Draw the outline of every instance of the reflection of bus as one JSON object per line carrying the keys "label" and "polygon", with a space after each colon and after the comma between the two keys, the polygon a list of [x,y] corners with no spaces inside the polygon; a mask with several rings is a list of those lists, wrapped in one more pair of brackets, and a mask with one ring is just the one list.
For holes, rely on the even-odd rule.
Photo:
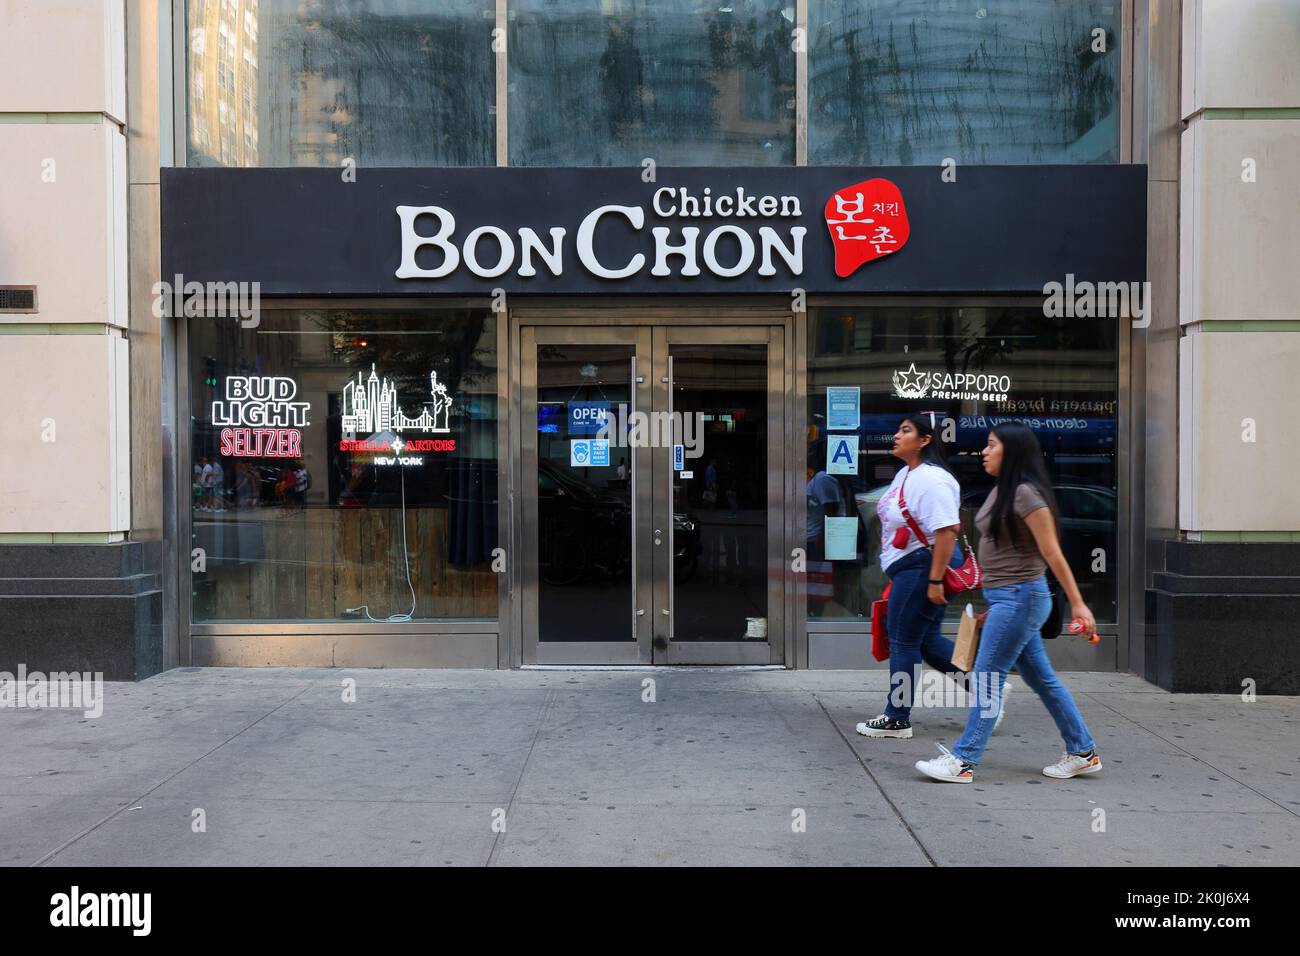
{"label": "reflection of bus", "polygon": [[[1045,453],[1052,454],[1059,451],[1084,451],[1113,450],[1115,446],[1116,423],[1114,418],[1089,418],[1067,415],[996,415],[960,415],[955,417],[956,425],[953,444],[960,449],[975,450],[982,449],[986,443],[988,433],[995,424],[1011,420],[1023,421],[1035,433]],[[858,427],[863,448],[891,448],[894,435],[905,412],[863,414]],[[936,409],[937,423],[941,423],[943,412]]]}

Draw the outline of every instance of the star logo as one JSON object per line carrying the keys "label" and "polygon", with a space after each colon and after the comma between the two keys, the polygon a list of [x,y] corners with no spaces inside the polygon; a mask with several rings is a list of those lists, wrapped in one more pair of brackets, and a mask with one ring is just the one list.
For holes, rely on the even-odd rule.
{"label": "star logo", "polygon": [[914,399],[920,399],[925,398],[928,392],[928,373],[918,371],[913,362],[906,372],[895,371],[892,377],[896,396],[901,398]]}
{"label": "star logo", "polygon": [[400,455],[401,452],[405,445],[400,436],[394,437],[393,444],[392,442],[394,454]]}

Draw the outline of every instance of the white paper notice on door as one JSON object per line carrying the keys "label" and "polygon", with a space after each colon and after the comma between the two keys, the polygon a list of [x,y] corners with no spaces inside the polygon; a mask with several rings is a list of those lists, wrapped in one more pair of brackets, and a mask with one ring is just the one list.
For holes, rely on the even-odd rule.
{"label": "white paper notice on door", "polygon": [[825,556],[827,560],[855,560],[857,556],[856,551],[858,517],[824,517],[824,528]]}

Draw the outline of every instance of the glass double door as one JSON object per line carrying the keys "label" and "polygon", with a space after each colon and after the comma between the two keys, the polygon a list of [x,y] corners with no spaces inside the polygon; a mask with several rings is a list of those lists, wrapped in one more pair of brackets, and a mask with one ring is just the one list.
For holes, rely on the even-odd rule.
{"label": "glass double door", "polygon": [[782,461],[784,444],[783,331],[780,327],[528,326],[521,329],[521,421],[523,661],[529,663],[781,664],[784,652],[784,594]]}

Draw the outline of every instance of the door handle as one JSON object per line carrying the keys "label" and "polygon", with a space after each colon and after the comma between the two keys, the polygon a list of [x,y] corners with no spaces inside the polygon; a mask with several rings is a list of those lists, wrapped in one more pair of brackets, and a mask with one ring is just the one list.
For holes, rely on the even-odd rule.
{"label": "door handle", "polygon": [[656,547],[661,546],[662,544],[662,533],[660,529],[654,529],[654,543]]}

